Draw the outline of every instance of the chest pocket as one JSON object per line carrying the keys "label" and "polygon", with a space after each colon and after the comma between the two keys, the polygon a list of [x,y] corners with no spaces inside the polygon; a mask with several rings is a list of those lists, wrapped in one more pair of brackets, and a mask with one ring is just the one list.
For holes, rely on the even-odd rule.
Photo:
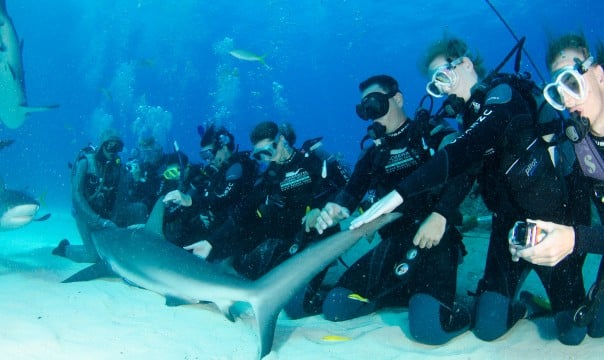
{"label": "chest pocket", "polygon": [[[531,213],[538,214],[561,208],[567,200],[567,194],[564,176],[561,170],[553,164],[558,162],[559,150],[556,143],[548,143],[537,135],[533,127],[529,125],[521,129],[510,126],[504,134],[506,138],[501,165],[501,171],[509,188],[511,196],[516,205]],[[531,122],[531,118],[522,120]]]}

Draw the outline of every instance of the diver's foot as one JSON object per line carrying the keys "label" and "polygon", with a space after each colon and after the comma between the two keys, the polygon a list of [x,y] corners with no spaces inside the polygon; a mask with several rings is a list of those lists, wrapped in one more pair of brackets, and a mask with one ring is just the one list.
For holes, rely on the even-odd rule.
{"label": "diver's foot", "polygon": [[52,254],[57,256],[66,257],[66,247],[71,244],[70,243],[67,239],[62,239],[57,246],[52,250]]}

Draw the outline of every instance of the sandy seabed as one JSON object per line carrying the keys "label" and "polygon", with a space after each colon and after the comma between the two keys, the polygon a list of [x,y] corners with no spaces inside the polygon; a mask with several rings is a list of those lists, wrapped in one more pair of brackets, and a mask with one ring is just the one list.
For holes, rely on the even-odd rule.
{"label": "sandy seabed", "polygon": [[[54,214],[48,221],[31,224],[24,228],[0,233],[0,359],[255,359],[259,350],[257,333],[249,316],[231,323],[215,307],[207,305],[164,306],[164,297],[149,291],[131,286],[118,279],[102,279],[86,282],[64,284],[60,281],[87,266],[51,255],[52,248],[64,237],[75,243],[80,242],[75,223],[69,214]],[[265,359],[416,359],[423,358],[466,359],[599,359],[604,339],[586,338],[581,345],[572,347],[563,345],[556,341],[552,319],[522,320],[505,336],[493,342],[483,342],[468,332],[441,346],[427,346],[410,341],[406,309],[388,309],[360,318],[337,323],[329,322],[318,316],[292,321],[282,313],[278,321],[273,350]],[[465,234],[465,243],[469,252],[460,268],[458,293],[462,294],[474,289],[482,271],[488,238],[488,230],[477,229]],[[600,260],[599,256],[590,255],[585,266],[587,287],[591,285]],[[536,276],[532,273],[523,287],[539,294],[545,293]],[[345,256],[350,261],[368,244],[362,243]],[[338,341],[327,341],[324,336],[330,336]],[[333,268],[330,273],[337,274],[341,269]]]}

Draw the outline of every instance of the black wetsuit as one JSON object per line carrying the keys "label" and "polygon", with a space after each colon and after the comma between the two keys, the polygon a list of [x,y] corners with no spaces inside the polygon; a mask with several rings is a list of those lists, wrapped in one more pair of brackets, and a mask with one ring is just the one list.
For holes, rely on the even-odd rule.
{"label": "black wetsuit", "polygon": [[[470,190],[474,177],[467,175],[457,177],[451,184],[443,188],[435,188],[411,199],[395,210],[403,213],[403,217],[380,231],[382,239],[379,245],[352,265],[336,284],[336,288],[345,288],[371,301],[371,310],[385,306],[405,306],[412,295],[419,293],[428,294],[446,307],[452,308],[456,290],[457,268],[465,251],[461,242],[461,235],[453,224],[461,222],[458,207]],[[382,144],[371,147],[360,158],[348,184],[335,200],[337,204],[345,206],[352,214],[367,191],[375,190],[378,198],[390,192],[401,179],[406,177],[431,158],[445,136],[454,132],[447,126],[431,133],[420,121],[406,121],[398,130],[385,136]],[[429,249],[416,249],[412,241],[422,222],[434,211],[447,219],[446,230],[439,244]],[[346,312],[345,305],[338,305],[336,310],[327,310],[330,305],[324,304],[326,318],[338,320],[361,315],[365,310],[357,314],[335,314],[341,309]],[[397,264],[406,273],[397,275],[394,270]],[[329,296],[327,301],[339,301]],[[435,321],[440,320],[436,311]]]}
{"label": "black wetsuit", "polygon": [[106,226],[120,226],[124,227],[133,224],[145,222],[145,207],[139,203],[127,202],[123,170],[119,158],[108,159],[104,157],[101,150],[94,152],[83,150],[78,157],[72,169],[72,201],[73,213],[82,241],[83,245],[67,245],[59,255],[67,257],[76,262],[97,262],[99,258],[90,233]]}
{"label": "black wetsuit", "polygon": [[[499,294],[505,299],[481,308],[480,298],[477,310],[477,323],[483,314],[498,314],[493,308],[501,305],[501,320],[486,319],[486,331],[479,322],[475,329],[476,336],[491,341],[506,332],[519,317],[507,316],[509,303],[515,296],[527,272],[531,269],[535,270],[546,288],[554,313],[573,310],[585,297],[581,270],[584,260],[584,254],[573,253],[555,267],[535,266],[523,260],[512,262],[508,247],[508,233],[514,222],[528,218],[547,220],[570,225],[589,223],[589,205],[582,187],[582,182],[577,180],[578,165],[558,164],[558,169],[567,168],[570,172],[544,176],[538,171],[548,163],[541,162],[535,173],[531,164],[523,164],[519,177],[511,179],[505,173],[520,156],[531,140],[531,127],[535,126],[530,106],[520,93],[510,86],[504,83],[488,89],[485,93],[475,92],[470,100],[466,102],[464,122],[471,125],[461,136],[442,150],[428,163],[396,186],[396,190],[407,201],[427,190],[443,183],[481,161],[483,165],[478,177],[484,201],[493,213],[493,223],[484,276],[478,287],[479,295],[486,292]],[[516,181],[533,182],[530,191],[518,192],[514,187]],[[499,320],[504,323],[500,326],[494,324]],[[560,183],[560,177],[567,179]]]}
{"label": "black wetsuit", "polygon": [[[591,191],[592,199],[599,216],[600,224],[591,226],[581,225],[574,226],[575,234],[575,243],[573,253],[586,254],[590,253],[597,254],[604,254],[604,213],[604,180],[600,180],[592,177],[587,173],[585,178]],[[590,289],[591,295],[587,302],[594,313],[593,319],[588,326],[588,334],[592,337],[604,337],[604,301],[595,297],[601,298],[604,294],[604,259],[601,259],[599,268],[592,289]],[[604,138],[598,138],[589,133],[590,139],[587,140],[593,142],[599,154],[592,155],[604,158]],[[594,305],[597,301],[600,305]],[[596,166],[594,161],[592,166]]]}
{"label": "black wetsuit", "polygon": [[308,239],[300,223],[307,211],[322,204],[333,197],[337,191],[345,185],[348,179],[347,173],[337,160],[320,157],[314,152],[305,152],[295,150],[291,158],[283,164],[272,163],[257,182],[250,193],[235,210],[229,218],[208,240],[213,247],[208,260],[221,259],[230,256],[235,256],[234,265],[237,271],[249,278],[257,278],[296,252],[295,244],[300,249],[308,241],[312,241],[314,237]]}
{"label": "black wetsuit", "polygon": [[141,202],[145,204],[150,212],[158,199],[173,190],[178,189],[182,180],[179,176],[172,178],[167,177],[163,174],[169,167],[174,167],[181,171],[185,169],[180,169],[182,160],[182,165],[186,170],[188,163],[188,157],[183,153],[174,153],[164,154],[158,163],[153,164],[144,162],[140,164],[141,178],[136,180],[130,175],[128,180],[129,184],[128,186],[129,200],[133,202]]}
{"label": "black wetsuit", "polygon": [[[192,205],[188,207],[180,207],[174,216],[169,217],[172,221],[167,229],[171,240],[181,246],[187,245],[207,238],[224,223],[235,208],[251,191],[255,182],[257,165],[254,161],[250,159],[249,152],[236,152],[218,169],[211,164],[204,167],[192,166],[189,172],[188,193],[192,199]],[[200,216],[205,216],[206,222],[202,221]]]}

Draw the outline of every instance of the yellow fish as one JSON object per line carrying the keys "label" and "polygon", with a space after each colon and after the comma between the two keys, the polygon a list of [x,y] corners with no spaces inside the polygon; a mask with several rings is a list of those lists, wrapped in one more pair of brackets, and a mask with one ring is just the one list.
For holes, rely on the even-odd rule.
{"label": "yellow fish", "polygon": [[327,335],[323,337],[320,339],[327,342],[339,342],[353,340],[349,337],[336,335]]}
{"label": "yellow fish", "polygon": [[264,58],[267,56],[265,55],[260,56],[248,51],[240,49],[234,49],[229,52],[230,55],[238,59],[245,61],[257,61],[264,65],[268,67],[268,66],[265,62]]}
{"label": "yellow fish", "polygon": [[348,298],[352,300],[355,300],[366,303],[369,303],[369,300],[359,295],[359,294],[354,293],[349,295],[348,294]]}

